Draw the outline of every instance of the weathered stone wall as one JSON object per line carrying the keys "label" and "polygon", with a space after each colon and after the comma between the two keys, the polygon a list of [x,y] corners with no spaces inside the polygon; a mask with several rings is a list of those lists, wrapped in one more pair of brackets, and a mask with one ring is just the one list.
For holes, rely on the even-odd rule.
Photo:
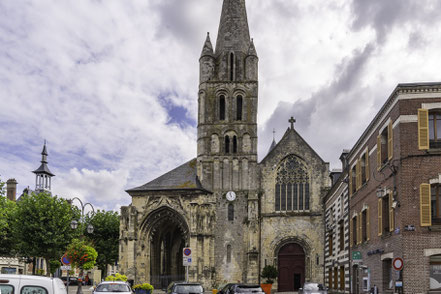
{"label": "weathered stone wall", "polygon": [[[305,281],[313,281],[323,283],[323,248],[324,236],[323,213],[323,198],[330,183],[328,175],[328,163],[323,162],[322,160],[293,129],[289,129],[283,138],[261,163],[260,176],[262,194],[261,203],[262,231],[261,241],[262,245],[261,252],[261,268],[267,264],[272,264],[277,267],[277,252],[281,245],[291,242],[297,243],[303,247],[306,255],[305,264],[306,262]],[[306,165],[310,181],[310,209],[306,211],[275,212],[275,188],[277,168],[284,158],[292,154],[296,156]],[[277,289],[278,284],[274,284],[272,288]]]}

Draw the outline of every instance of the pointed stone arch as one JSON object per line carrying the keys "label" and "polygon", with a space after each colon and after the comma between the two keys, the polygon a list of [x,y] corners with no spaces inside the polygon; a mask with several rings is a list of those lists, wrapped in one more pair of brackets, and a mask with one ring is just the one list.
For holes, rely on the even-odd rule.
{"label": "pointed stone arch", "polygon": [[310,267],[311,267],[310,263],[311,247],[304,239],[295,236],[282,239],[275,247],[274,252],[275,265],[278,267],[279,275],[278,280],[278,292],[297,291],[305,281],[309,279]]}
{"label": "pointed stone arch", "polygon": [[307,165],[302,158],[294,154],[290,154],[281,160],[275,172],[275,193],[274,197],[275,211],[309,211],[311,206],[310,200],[311,176]]}
{"label": "pointed stone arch", "polygon": [[185,270],[182,264],[182,249],[189,244],[190,232],[186,219],[177,211],[167,206],[163,206],[147,214],[141,223],[140,230],[140,244],[142,252],[146,259],[138,262],[145,265],[145,275],[151,282],[155,288],[165,288],[172,280],[183,280],[185,275]]}

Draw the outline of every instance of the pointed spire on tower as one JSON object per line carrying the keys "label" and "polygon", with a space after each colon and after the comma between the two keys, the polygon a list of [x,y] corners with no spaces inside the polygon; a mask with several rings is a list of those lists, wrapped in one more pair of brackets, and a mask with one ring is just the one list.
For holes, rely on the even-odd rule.
{"label": "pointed spire on tower", "polygon": [[50,192],[51,188],[51,177],[55,176],[49,169],[47,165],[48,163],[47,158],[48,154],[46,146],[46,141],[45,139],[43,149],[41,153],[42,156],[41,163],[40,167],[34,171],[32,172],[36,174],[36,186],[35,190],[38,192],[47,191],[45,192]]}
{"label": "pointed spire on tower", "polygon": [[248,56],[256,56],[257,58],[257,52],[254,45],[253,39],[251,39],[250,45],[248,51]]}
{"label": "pointed spire on tower", "polygon": [[207,32],[207,36],[202,50],[201,57],[204,56],[208,55],[209,56],[214,56],[214,53],[212,44],[210,39],[209,32]]}
{"label": "pointed spire on tower", "polygon": [[250,41],[250,36],[246,11],[245,0],[224,0],[217,39],[215,55],[220,55],[223,51],[241,51],[244,53],[248,52]]}

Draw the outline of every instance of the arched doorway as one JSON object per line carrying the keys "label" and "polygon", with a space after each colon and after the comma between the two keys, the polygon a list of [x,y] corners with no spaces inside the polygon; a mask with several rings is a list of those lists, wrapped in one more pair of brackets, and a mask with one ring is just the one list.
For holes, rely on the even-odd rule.
{"label": "arched doorway", "polygon": [[144,222],[148,233],[150,246],[150,279],[153,286],[158,289],[166,288],[171,281],[181,280],[185,280],[185,269],[183,265],[182,250],[188,243],[188,227],[184,218],[177,212],[167,207],[163,207],[150,214]]}
{"label": "arched doorway", "polygon": [[303,247],[296,243],[289,243],[280,248],[278,255],[278,269],[279,273],[278,282],[278,291],[281,292],[297,291],[304,284],[305,278],[305,253]]}

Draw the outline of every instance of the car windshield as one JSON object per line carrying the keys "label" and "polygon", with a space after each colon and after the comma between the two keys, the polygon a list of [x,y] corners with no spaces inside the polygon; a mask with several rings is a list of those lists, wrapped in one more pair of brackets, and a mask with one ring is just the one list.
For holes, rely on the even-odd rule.
{"label": "car windshield", "polygon": [[108,283],[104,284],[99,284],[96,289],[95,291],[98,292],[130,292],[128,285],[118,283],[112,284],[114,283]]}
{"label": "car windshield", "polygon": [[202,293],[203,291],[203,289],[201,285],[177,285],[174,292],[181,293]]}
{"label": "car windshield", "polygon": [[315,283],[309,283],[304,285],[304,290],[323,290],[323,285]]}
{"label": "car windshield", "polygon": [[237,287],[236,292],[241,293],[250,293],[263,292],[260,286],[256,285],[246,286],[247,285],[242,285]]}

